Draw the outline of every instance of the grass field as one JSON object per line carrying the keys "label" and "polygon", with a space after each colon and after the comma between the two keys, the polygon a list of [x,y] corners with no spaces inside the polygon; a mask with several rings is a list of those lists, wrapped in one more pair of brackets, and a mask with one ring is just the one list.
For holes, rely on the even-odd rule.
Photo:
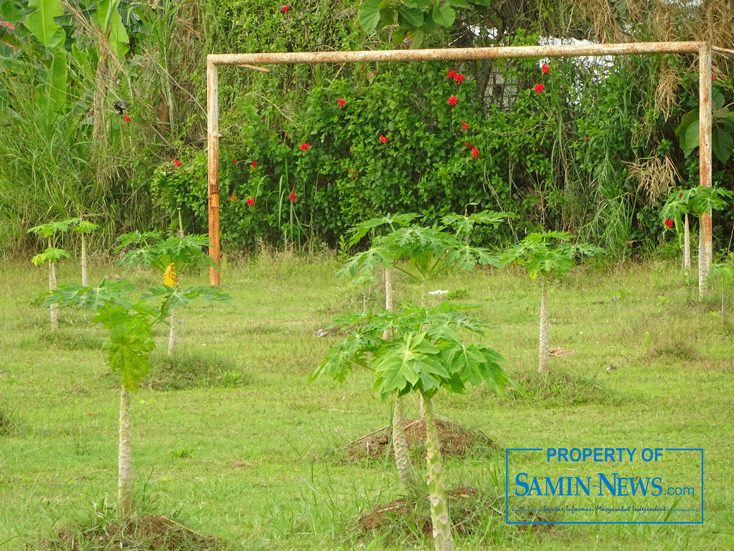
{"label": "grass field", "polygon": [[[466,428],[489,435],[502,449],[486,449],[445,460],[449,487],[474,486],[484,498],[479,527],[456,540],[460,549],[734,549],[731,476],[734,471],[733,383],[734,343],[734,302],[726,296],[723,315],[718,289],[699,303],[695,282],[685,282],[674,262],[658,261],[614,267],[577,269],[553,285],[549,294],[550,346],[576,352],[552,359],[546,382],[531,376],[537,371],[539,291],[537,283],[512,270],[451,274],[427,286],[398,281],[396,301],[436,303],[443,298],[426,294],[435,289],[450,290],[449,297],[482,306],[474,313],[494,324],[481,339],[505,356],[504,368],[521,390],[503,401],[481,386],[461,395],[440,395],[434,400],[436,413]],[[172,359],[166,359],[167,327],[159,326],[152,370],[142,389],[133,394],[135,501],[140,515],[163,515],[198,533],[222,538],[226,549],[429,549],[431,541],[417,538],[398,525],[383,533],[360,531],[359,515],[402,495],[392,460],[345,461],[344,446],[390,423],[391,407],[372,394],[372,374],[355,370],[344,385],[323,378],[307,385],[307,377],[339,335],[318,336],[336,314],[378,307],[384,300],[379,288],[356,288],[333,276],[340,263],[328,256],[309,261],[289,255],[265,255],[240,263],[224,263],[221,287],[233,297],[229,302],[197,305],[180,312],[179,347]],[[60,531],[102,529],[113,516],[117,492],[118,375],[110,373],[102,347],[104,332],[90,325],[88,313],[62,309],[59,331],[51,334],[47,312],[35,300],[47,287],[47,272],[28,263],[0,265],[0,527],[0,550],[47,549]],[[532,529],[504,523],[505,448],[569,448],[702,448],[704,452],[704,524],[559,524]],[[700,456],[682,454],[658,465],[619,465],[619,472],[677,480],[700,479]],[[120,274],[143,287],[156,281],[153,273],[126,274],[113,266],[97,265],[89,281]],[[582,467],[550,463],[542,475],[577,476]],[[59,284],[80,279],[76,267],[68,262],[59,269]],[[529,454],[518,453],[515,468],[538,466]],[[207,283],[207,274],[179,278],[182,285]],[[409,415],[417,415],[417,404],[410,402]]]}

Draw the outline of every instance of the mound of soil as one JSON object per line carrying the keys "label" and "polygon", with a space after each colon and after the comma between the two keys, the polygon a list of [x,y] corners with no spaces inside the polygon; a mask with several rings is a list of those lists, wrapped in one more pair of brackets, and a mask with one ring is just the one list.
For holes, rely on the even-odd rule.
{"label": "mound of soil", "polygon": [[[411,502],[402,497],[387,504],[378,506],[361,516],[358,524],[361,531],[368,533],[374,531],[385,533],[401,529],[407,535],[412,534],[418,537],[432,538],[432,523],[430,515],[430,506],[428,495],[416,502]],[[496,517],[499,522],[504,522],[503,502],[505,496],[497,496],[493,499],[480,493],[476,488],[468,486],[447,491],[446,493],[454,535],[467,536],[485,529],[488,519]],[[546,519],[532,512],[525,520],[543,524],[518,524],[517,531],[550,532],[556,527]]]}
{"label": "mound of soil", "polygon": [[[478,431],[467,431],[451,421],[437,419],[436,423],[439,436],[441,452],[443,456],[463,456],[475,447],[498,447],[489,437]],[[346,448],[349,457],[354,460],[383,457],[387,453],[392,453],[391,436],[391,427],[389,426],[367,435],[349,444]],[[408,448],[424,447],[426,438],[425,423],[423,419],[405,419],[404,424]]]}
{"label": "mound of soil", "polygon": [[141,551],[219,551],[224,549],[222,539],[212,536],[204,536],[164,516],[148,516],[142,518],[121,523],[114,521],[106,522],[103,526],[90,530],[81,531],[65,530],[58,533],[58,540],[50,544],[50,549],[61,549],[70,551],[87,550],[117,549]]}
{"label": "mound of soil", "polygon": [[[359,521],[360,529],[367,532],[375,530],[394,529],[398,521],[405,526],[415,527],[424,537],[432,538],[432,522],[430,516],[430,505],[427,495],[419,503],[411,503],[403,498],[376,507],[362,516]],[[481,520],[488,516],[480,513],[478,502],[478,489],[470,487],[465,487],[447,491],[447,497],[450,509],[454,533],[461,535],[468,535],[481,526]],[[502,515],[500,511],[489,506],[489,511],[483,512]]]}

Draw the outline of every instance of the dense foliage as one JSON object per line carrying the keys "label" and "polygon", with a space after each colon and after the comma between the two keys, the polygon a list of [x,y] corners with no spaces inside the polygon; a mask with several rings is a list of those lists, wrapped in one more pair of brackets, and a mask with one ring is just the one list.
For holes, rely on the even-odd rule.
{"label": "dense foliage", "polygon": [[[518,215],[501,232],[476,233],[476,242],[489,246],[516,242],[535,231],[567,231],[606,249],[613,257],[656,249],[665,240],[660,211],[671,187],[692,188],[698,184],[697,151],[690,145],[697,101],[696,59],[673,55],[589,60],[500,60],[471,63],[432,63],[270,67],[268,74],[236,67],[220,71],[220,176],[222,244],[225,250],[252,250],[257,243],[337,246],[346,229],[370,217],[418,211],[427,225],[446,215],[490,209]],[[397,28],[380,15],[378,35],[364,35],[365,10],[375,3],[306,1],[295,5],[214,0],[198,3],[163,2],[155,7],[121,1],[101,5],[73,2],[62,7],[58,0],[1,0],[0,14],[15,27],[3,26],[0,51],[0,207],[0,242],[6,254],[41,247],[25,233],[33,225],[82,215],[101,226],[93,239],[110,251],[118,234],[133,230],[148,231],[177,226],[180,211],[186,233],[206,233],[205,84],[201,44],[215,52],[341,50],[408,46],[420,26],[422,46],[534,45],[569,27],[569,36],[623,39],[602,33],[586,2],[576,12],[549,0],[517,12],[498,2],[452,2],[454,16],[429,25],[434,2],[423,2],[423,15],[406,19],[404,4],[395,2]],[[715,57],[714,184],[733,190],[729,105],[734,101],[726,57]],[[702,16],[724,8],[706,5],[669,24],[680,39],[692,37],[691,24],[708,20],[712,36],[727,40],[717,17]],[[635,39],[665,39],[648,20],[632,9],[640,2],[627,2],[627,12],[614,13],[612,29],[629,22]],[[731,208],[714,214],[714,230],[719,248],[726,249],[734,220]],[[80,237],[70,233],[61,245],[74,250]]]}

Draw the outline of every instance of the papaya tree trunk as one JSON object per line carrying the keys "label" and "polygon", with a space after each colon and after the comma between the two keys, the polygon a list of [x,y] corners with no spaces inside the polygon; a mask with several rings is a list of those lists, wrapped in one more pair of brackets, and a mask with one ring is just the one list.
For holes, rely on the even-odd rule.
{"label": "papaya tree trunk", "polygon": [[82,232],[81,237],[81,269],[82,285],[86,287],[88,286],[87,259],[86,242],[85,235]]}
{"label": "papaya tree trunk", "polygon": [[683,262],[683,269],[686,274],[690,271],[691,266],[690,247],[690,230],[688,214],[686,212],[684,215],[684,239]]}
{"label": "papaya tree trunk", "polygon": [[[392,443],[394,456],[399,477],[409,498],[415,499],[419,496],[418,488],[419,488],[412,465],[410,461],[406,435],[405,436],[403,398],[398,396],[395,401],[393,414],[392,427]],[[392,270],[389,268],[385,268],[385,290],[386,300],[385,307],[387,311],[393,312]],[[385,339],[392,338],[391,332],[386,330],[382,337]]]}
{"label": "papaya tree trunk", "polygon": [[435,551],[454,551],[454,546],[444,480],[439,438],[434,416],[431,398],[424,396],[424,416],[426,431],[427,482],[428,486],[433,534]]}
{"label": "papaya tree trunk", "polygon": [[547,282],[545,276],[540,276],[541,292],[540,320],[539,329],[539,373],[543,375],[547,374],[548,370],[549,358],[548,333],[547,304]]}
{"label": "papaya tree trunk", "polygon": [[120,401],[119,435],[118,470],[118,510],[121,517],[126,517],[130,514],[132,506],[132,428],[130,391],[121,384]]}
{"label": "papaya tree trunk", "polygon": [[405,433],[403,406],[403,397],[397,397],[395,401],[392,426],[392,442],[396,465],[400,479],[410,500],[416,500],[420,495],[420,488],[409,457],[409,450]]}
{"label": "papaya tree trunk", "polygon": [[169,321],[170,321],[169,335],[168,348],[168,353],[167,351],[168,357],[172,355],[175,348],[176,340],[175,321],[174,312],[174,308],[171,308]]}
{"label": "papaya tree trunk", "polygon": [[[50,315],[51,327],[52,331],[56,331],[58,328],[58,320],[59,314],[58,309],[58,305],[59,304],[55,303],[50,305]],[[57,289],[57,281],[54,262],[49,262],[49,290],[53,291]]]}

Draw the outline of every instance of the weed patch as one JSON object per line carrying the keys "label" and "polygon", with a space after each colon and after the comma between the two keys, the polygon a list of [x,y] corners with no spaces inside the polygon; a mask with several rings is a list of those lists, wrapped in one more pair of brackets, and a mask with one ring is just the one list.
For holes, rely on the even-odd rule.
{"label": "weed patch", "polygon": [[499,401],[505,404],[527,402],[541,408],[555,408],[590,405],[619,405],[622,401],[622,397],[618,394],[603,387],[599,381],[576,377],[561,373],[553,373],[546,375],[535,373],[522,373],[513,377],[517,385],[508,392],[508,398]]}
{"label": "weed patch", "polygon": [[180,351],[171,356],[159,354],[153,356],[151,362],[151,372],[145,382],[152,390],[161,391],[174,391],[201,388],[234,388],[247,385],[250,381],[232,359],[219,356],[210,352]]}
{"label": "weed patch", "polygon": [[0,409],[0,436],[5,436],[13,434],[18,430],[18,426],[13,416],[5,411]]}

